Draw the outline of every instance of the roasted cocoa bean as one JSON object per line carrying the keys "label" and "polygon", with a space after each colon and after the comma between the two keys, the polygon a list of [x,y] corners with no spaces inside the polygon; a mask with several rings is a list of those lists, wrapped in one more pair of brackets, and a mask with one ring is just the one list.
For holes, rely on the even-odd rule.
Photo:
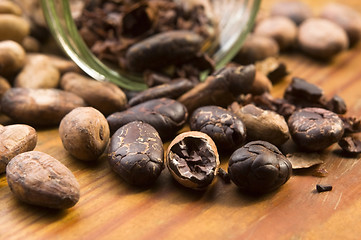
{"label": "roasted cocoa bean", "polygon": [[283,16],[274,16],[265,19],[256,25],[254,32],[254,34],[268,37],[273,38],[278,44],[280,50],[284,50],[291,47],[296,43],[297,33],[297,27],[295,23],[288,18]]}
{"label": "roasted cocoa bean", "polygon": [[37,133],[35,129],[30,126],[21,124],[15,124],[13,125],[4,126],[0,127],[0,173],[4,173],[7,165],[12,158],[19,154],[24,152],[33,150],[37,143]]}
{"label": "roasted cocoa bean", "polygon": [[104,151],[107,146],[109,140],[110,134],[108,123],[103,114],[94,108],[90,107],[78,107],[69,112],[61,121],[59,127],[59,134],[64,147],[71,155],[80,160],[87,161],[92,161],[97,160]]}
{"label": "roasted cocoa bean", "polygon": [[167,83],[150,88],[147,89],[139,93],[135,96],[129,100],[129,105],[132,106],[136,105],[149,100],[165,97],[166,98],[175,99],[192,88],[194,85],[192,82],[187,79],[177,79]]}
{"label": "roasted cocoa bean", "polygon": [[303,108],[293,113],[288,120],[288,124],[291,136],[293,140],[297,145],[306,150],[311,151],[318,151],[322,150],[339,141],[343,135],[344,131],[344,126],[342,120],[338,116],[338,115],[328,110],[320,108]]}
{"label": "roasted cocoa bean", "polygon": [[312,17],[313,14],[311,9],[305,2],[301,1],[294,0],[292,1],[281,1],[274,4],[271,9],[270,14],[272,16],[283,16],[288,18],[292,20],[296,25],[300,25],[303,21],[311,17]]}
{"label": "roasted cocoa bean", "polygon": [[127,99],[125,93],[116,85],[112,83],[108,82],[100,82],[80,74],[74,72],[70,72],[63,75],[61,79],[60,84],[61,88],[66,91],[71,92],[83,98],[86,103],[91,106],[95,108],[101,112],[106,116],[112,113],[124,110],[127,106]]}
{"label": "roasted cocoa bean", "polygon": [[189,113],[191,113],[197,108],[202,106],[213,105],[217,105],[223,107],[227,106],[234,101],[241,94],[245,94],[249,92],[251,88],[254,81],[255,75],[255,69],[254,65],[248,65],[246,66],[229,66],[221,69],[208,77],[205,81],[198,84],[193,88],[179,97],[178,101],[185,105]]}
{"label": "roasted cocoa bean", "polygon": [[168,169],[175,180],[185,187],[197,190],[204,190],[213,182],[218,171],[218,168],[220,163],[217,149],[215,144],[211,138],[207,134],[196,131],[190,131],[188,132],[184,132],[178,135],[170,144],[167,150],[166,157],[166,164]]}
{"label": "roasted cocoa bean", "polygon": [[21,43],[24,38],[30,33],[30,25],[28,21],[23,18],[23,17],[11,14],[0,14],[0,41],[7,40],[12,40],[16,42]]}
{"label": "roasted cocoa bean", "polygon": [[58,87],[60,79],[60,73],[49,60],[45,55],[39,54],[31,55],[33,54],[27,54],[26,61],[25,65],[20,72],[16,77],[14,83],[14,87],[23,88],[54,88]]}
{"label": "roasted cocoa bean", "polygon": [[5,93],[1,100],[1,108],[3,113],[17,122],[24,123],[34,126],[53,126],[59,124],[62,118],[74,108],[86,106],[86,104],[83,99],[72,93],[56,89],[40,89],[18,88],[12,88],[5,92]]}
{"label": "roasted cocoa bean", "polygon": [[132,71],[143,71],[146,69],[156,69],[175,64],[183,63],[195,56],[200,50],[203,40],[201,36],[193,32],[180,30],[175,30],[154,35],[131,46],[128,50],[126,54],[127,67]]}
{"label": "roasted cocoa bean", "polygon": [[79,185],[73,173],[64,165],[59,161],[46,153],[35,151],[30,151],[18,155],[11,160],[7,166],[6,171],[6,178],[9,186],[15,197],[22,201],[27,203],[44,207],[60,209],[73,207],[78,202],[80,195]]}
{"label": "roasted cocoa bean", "polygon": [[245,126],[247,134],[247,141],[263,140],[271,143],[277,146],[279,146],[286,142],[290,137],[288,126],[283,116],[280,115],[273,111],[264,110],[259,108],[252,104],[249,104],[243,107],[240,107],[234,104],[231,106],[231,110],[241,119]]}
{"label": "roasted cocoa bean", "polygon": [[216,145],[219,150],[224,150],[233,151],[237,148],[241,146],[244,142],[246,138],[246,130],[245,126],[241,120],[236,115],[229,111],[223,108],[216,106],[204,106],[206,107],[201,107],[195,110],[190,118],[189,122],[191,130],[195,131],[199,131],[205,133],[210,136]]}
{"label": "roasted cocoa bean", "polygon": [[25,64],[26,55],[25,51],[21,45],[14,41],[8,40],[6,41],[0,41],[0,75],[3,76],[7,77],[11,77],[17,73],[21,70]]}
{"label": "roasted cocoa bean", "polygon": [[230,157],[228,168],[228,172],[233,183],[234,183],[241,189],[248,192],[259,194],[270,192],[275,190],[287,182],[291,176],[292,170],[292,165],[284,155],[273,145],[264,141],[253,141],[236,150]]}
{"label": "roasted cocoa bean", "polygon": [[136,120],[141,121],[148,123],[154,127],[158,132],[162,139],[164,141],[175,135],[177,131],[181,129],[186,122],[188,115],[187,110],[184,105],[179,102],[178,101],[166,98],[161,98],[159,99],[150,100],[132,107],[124,111],[111,114],[107,118],[110,128],[111,134],[115,132],[119,128],[124,125],[128,123]]}
{"label": "roasted cocoa bean", "polygon": [[114,134],[111,139],[109,147],[108,160],[111,167],[115,172],[129,184],[140,186],[149,186],[155,182],[164,168],[164,153],[163,144],[157,131],[149,124],[138,121],[133,121],[119,128]]}
{"label": "roasted cocoa bean", "polygon": [[345,31],[341,27],[330,21],[325,19],[317,18],[310,18],[305,21],[300,25],[298,33],[298,41],[300,49],[305,53],[315,58],[322,59],[326,60],[331,58],[342,51],[348,48],[349,42]]}
{"label": "roasted cocoa bean", "polygon": [[360,40],[361,36],[361,14],[357,11],[349,6],[347,6],[341,3],[329,3],[320,11],[320,17],[327,19],[335,23],[340,26],[346,31],[350,44],[353,45]]}
{"label": "roasted cocoa bean", "polygon": [[263,60],[269,57],[276,57],[279,53],[279,47],[277,43],[273,38],[265,36],[261,36],[253,34],[247,37],[241,48],[234,58],[233,57],[233,61],[243,65],[252,64],[258,61]]}

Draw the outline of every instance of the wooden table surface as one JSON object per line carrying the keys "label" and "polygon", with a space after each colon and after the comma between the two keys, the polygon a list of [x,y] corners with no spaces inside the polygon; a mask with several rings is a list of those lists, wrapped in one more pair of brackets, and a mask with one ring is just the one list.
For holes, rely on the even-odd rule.
{"label": "wooden table surface", "polygon": [[[38,143],[35,150],[42,151],[51,155],[70,168],[80,183],[81,197],[79,202],[72,208],[62,211],[49,210],[24,204],[16,200],[8,187],[4,173],[0,178],[0,239],[361,239],[361,156],[353,157],[342,156],[336,143],[321,156],[326,162],[320,166],[328,171],[328,175],[323,178],[312,176],[309,171],[295,172],[289,181],[277,191],[260,197],[253,197],[240,192],[234,184],[226,184],[219,179],[206,192],[193,192],[178,185],[171,177],[166,168],[152,188],[143,190],[130,187],[111,171],[105,159],[93,165],[76,161],[63,149],[57,129],[38,130]],[[293,76],[301,77],[323,88],[328,95],[338,94],[347,102],[349,116],[361,116],[361,43],[353,48],[340,54],[329,63],[318,62],[298,53],[282,54],[282,58],[291,73],[285,80],[274,87],[272,94],[277,97],[281,97],[285,88]],[[333,184],[333,191],[320,193],[315,192],[315,184]],[[361,3],[357,0],[339,1],[350,5],[361,12]],[[315,12],[328,1],[310,1],[304,1],[314,6]],[[268,9],[274,1],[267,0],[262,3],[262,9]],[[222,166],[227,167],[227,159],[223,158]]]}

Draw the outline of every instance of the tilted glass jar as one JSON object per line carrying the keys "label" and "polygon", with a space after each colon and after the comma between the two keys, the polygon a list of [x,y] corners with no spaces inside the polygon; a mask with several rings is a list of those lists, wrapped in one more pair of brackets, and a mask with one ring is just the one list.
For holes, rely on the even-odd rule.
{"label": "tilted glass jar", "polygon": [[[82,38],[74,21],[69,2],[69,0],[41,0],[44,15],[50,30],[58,44],[75,63],[86,73],[93,78],[100,81],[110,81],[125,89],[132,90],[141,90],[147,87],[140,75],[123,69],[116,69],[103,62],[93,54]],[[253,26],[261,0],[201,0],[207,1],[210,5],[217,19],[217,49],[213,48],[213,52],[209,51],[210,55],[214,61],[217,69],[228,63],[235,55],[239,50],[243,42]],[[194,0],[183,0],[186,1],[196,1]],[[180,0],[173,0],[179,2]]]}

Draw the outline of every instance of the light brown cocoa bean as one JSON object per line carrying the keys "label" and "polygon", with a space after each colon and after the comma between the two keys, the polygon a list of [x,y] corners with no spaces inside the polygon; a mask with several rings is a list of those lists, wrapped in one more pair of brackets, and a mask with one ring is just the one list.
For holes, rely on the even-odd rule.
{"label": "light brown cocoa bean", "polygon": [[60,87],[66,91],[71,92],[81,97],[91,106],[95,108],[101,112],[106,116],[112,113],[124,110],[127,105],[127,99],[125,93],[116,85],[112,83],[108,82],[100,82],[80,74],[72,72],[70,72],[63,75],[62,79],[61,77]]}
{"label": "light brown cocoa bean", "polygon": [[237,115],[242,121],[245,125],[247,138],[248,141],[261,140],[269,142],[277,146],[279,146],[286,142],[290,137],[288,126],[283,116],[280,115],[275,112],[261,109],[252,104],[249,104],[241,108],[236,102],[230,105],[229,109]]}
{"label": "light brown cocoa bean", "polygon": [[59,127],[59,133],[64,147],[71,155],[80,160],[89,161],[97,160],[104,151],[109,141],[110,132],[108,122],[102,113],[92,107],[78,107],[67,114],[62,120]]}
{"label": "light brown cocoa bean", "polygon": [[5,40],[7,41],[0,41],[0,75],[6,77],[11,76],[17,73],[25,64],[26,55],[25,51],[22,46],[18,43],[14,41],[10,40]]}
{"label": "light brown cocoa bean", "polygon": [[266,92],[270,92],[272,88],[272,83],[270,80],[266,75],[259,71],[256,71],[255,79],[252,85],[252,87],[250,91],[251,94],[256,95],[261,95]]}
{"label": "light brown cocoa bean", "polygon": [[84,100],[75,94],[57,89],[41,89],[19,88],[11,88],[6,92],[1,100],[1,108],[3,113],[15,121],[28,124],[34,126],[53,126],[59,124],[62,118],[68,113],[75,108],[78,107],[86,106]]}
{"label": "light brown cocoa bean", "polygon": [[26,62],[24,67],[16,77],[14,83],[14,87],[23,88],[55,88],[59,85],[60,77],[60,73],[49,60],[49,58],[44,55],[40,54],[31,55],[33,54],[28,54],[26,58]]}
{"label": "light brown cocoa bean", "polygon": [[25,36],[29,35],[30,31],[30,25],[28,21],[27,21],[23,18],[22,17],[11,14],[0,14],[0,41],[7,40],[12,40],[21,43]]}
{"label": "light brown cocoa bean", "polygon": [[257,61],[263,60],[269,57],[273,57],[279,55],[279,47],[277,43],[273,38],[265,36],[261,36],[253,34],[248,36],[242,46],[240,50],[236,55],[233,60],[238,63],[245,65],[254,63]]}
{"label": "light brown cocoa bean", "polygon": [[21,124],[16,124],[12,125],[2,126],[0,129],[0,173],[4,173],[7,165],[12,158],[19,154],[24,152],[33,150],[37,143],[37,135],[36,130],[32,127],[27,125]]}
{"label": "light brown cocoa bean", "polygon": [[277,42],[279,46],[280,50],[284,50],[294,45],[296,41],[297,33],[297,28],[296,24],[287,17],[279,16],[272,16],[274,17],[267,18],[262,21],[255,26],[254,34],[273,38]]}
{"label": "light brown cocoa bean", "polygon": [[350,44],[352,45],[359,41],[361,37],[361,14],[354,9],[350,7],[340,3],[329,3],[321,10],[320,17],[327,19],[335,23],[340,26],[346,31]]}
{"label": "light brown cocoa bean", "polygon": [[5,14],[3,13],[16,15],[18,16],[21,16],[22,14],[22,10],[17,4],[12,1],[6,0],[1,0],[0,3],[0,14]]}
{"label": "light brown cocoa bean", "polygon": [[60,161],[45,153],[37,151],[30,151],[18,155],[10,161],[6,169],[6,179],[11,190],[15,197],[22,201],[27,203],[44,207],[59,209],[69,208],[73,206],[78,202],[80,195],[80,187],[73,173],[64,165]]}
{"label": "light brown cocoa bean", "polygon": [[282,16],[286,17],[290,19],[297,25],[301,24],[303,21],[311,17],[312,17],[313,14],[311,9],[307,4],[302,1],[292,0],[294,1],[282,1],[278,2],[272,6],[270,15],[273,16]]}
{"label": "light brown cocoa bean", "polygon": [[310,18],[305,21],[300,25],[298,35],[298,43],[301,50],[306,53],[313,57],[321,59],[329,59],[347,48],[349,44],[347,36],[345,31],[341,27],[334,23],[326,19],[316,18]]}
{"label": "light brown cocoa bean", "polygon": [[25,51],[29,53],[34,52],[39,52],[40,50],[40,42],[35,38],[31,36],[26,36],[22,41],[21,45],[22,45]]}
{"label": "light brown cocoa bean", "polygon": [[11,87],[10,83],[4,78],[0,76],[0,99],[1,99],[3,95],[4,95],[6,91],[10,89]]}

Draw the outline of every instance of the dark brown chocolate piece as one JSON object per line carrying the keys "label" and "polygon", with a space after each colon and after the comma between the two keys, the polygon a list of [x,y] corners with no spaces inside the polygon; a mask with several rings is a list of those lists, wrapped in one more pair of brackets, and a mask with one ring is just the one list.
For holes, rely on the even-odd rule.
{"label": "dark brown chocolate piece", "polygon": [[349,136],[342,138],[338,143],[339,145],[345,152],[354,154],[357,153],[361,153],[361,140],[355,137],[351,136]]}

